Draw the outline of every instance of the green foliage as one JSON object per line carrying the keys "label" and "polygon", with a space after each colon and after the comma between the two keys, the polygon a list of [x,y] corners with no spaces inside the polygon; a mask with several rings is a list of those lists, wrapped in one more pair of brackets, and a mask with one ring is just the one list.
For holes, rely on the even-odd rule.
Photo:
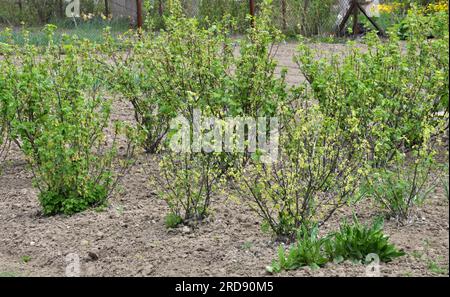
{"label": "green foliage", "polygon": [[197,153],[198,154],[182,153],[183,154],[169,153],[160,163],[160,173],[156,176],[154,180],[160,191],[160,196],[168,205],[170,210],[171,224],[180,219],[184,222],[191,220],[203,220],[209,213],[209,208],[211,204],[212,195],[217,191],[223,181],[221,180],[223,175],[218,162],[217,154]]}
{"label": "green foliage", "polygon": [[354,216],[353,224],[350,224],[345,221],[340,225],[340,230],[330,235],[333,239],[326,242],[325,249],[330,258],[344,260],[365,261],[367,255],[372,254],[377,254],[381,262],[390,262],[395,258],[405,255],[404,251],[399,250],[393,245],[389,243],[389,237],[383,234],[383,219],[381,218],[376,219],[371,226],[363,225]]}
{"label": "green foliage", "polygon": [[21,259],[23,263],[27,263],[31,261],[31,257],[27,255],[23,256],[22,255]]}
{"label": "green foliage", "polygon": [[[18,1],[0,0],[0,24],[6,24],[10,26],[25,23],[29,25],[42,25],[50,22],[56,19],[62,19],[66,18],[65,12],[65,8],[67,4],[65,0],[22,0]],[[94,13],[96,14],[104,11],[104,1],[88,0],[80,0],[81,13]]]}
{"label": "green foliage", "polygon": [[[240,32],[245,32],[249,28],[251,24],[246,16],[249,12],[249,5],[248,1],[239,1],[219,0],[213,1],[209,0],[205,0],[200,2],[198,9],[198,14],[191,15],[198,18],[201,26],[205,27],[209,26],[215,22],[220,21],[224,16],[228,15],[233,18],[236,23],[235,31]],[[185,4],[185,9],[187,12],[188,8]],[[195,8],[191,9],[194,10]]]}
{"label": "green foliage", "polygon": [[437,12],[425,13],[420,12],[417,8],[414,8],[409,11],[407,15],[398,25],[394,27],[397,32],[398,36],[403,40],[407,40],[413,38],[417,35],[421,35],[427,38],[441,38],[445,37],[448,32],[448,20],[449,18],[448,11],[444,12],[444,11]]}
{"label": "green foliage", "polygon": [[445,172],[446,172],[443,177],[441,177],[442,186],[444,190],[445,197],[449,200],[449,169],[448,162],[445,167]]}
{"label": "green foliage", "polygon": [[[63,213],[70,214],[103,204],[115,186],[120,175],[115,174],[114,166],[123,172],[129,164],[129,160],[133,151],[134,143],[131,139],[132,130],[122,123],[110,121],[111,102],[103,97],[101,85],[102,77],[94,56],[94,44],[66,36],[63,45],[55,45],[52,38],[55,27],[48,25],[46,29],[49,40],[48,45],[42,49],[27,43],[25,46],[10,45],[14,50],[14,56],[7,56],[5,60],[5,98],[15,98],[10,101],[10,108],[15,112],[10,127],[10,137],[25,155],[34,176],[34,184],[40,191],[39,198],[45,214],[54,214]],[[120,144],[124,145],[123,158],[114,163],[114,158],[119,154],[118,147],[119,139],[124,136],[131,136],[129,141],[121,139]],[[112,139],[108,139],[106,135],[107,128],[111,131]]]}
{"label": "green foliage", "polygon": [[380,218],[376,219],[370,227],[359,223],[355,216],[352,224],[349,224],[345,221],[341,223],[339,231],[330,233],[323,237],[319,238],[317,225],[312,227],[306,225],[302,225],[298,232],[297,241],[289,250],[288,255],[282,246],[279,247],[278,254],[278,259],[273,261],[271,266],[266,268],[269,273],[278,273],[284,270],[292,270],[307,266],[314,268],[318,268],[331,261],[340,262],[347,260],[364,262],[368,254],[376,254],[381,262],[389,262],[398,257],[405,255],[403,251],[396,248],[393,244],[389,243],[389,237],[383,234],[383,220]]}
{"label": "green foliage", "polygon": [[[349,132],[350,136],[368,140],[371,151],[369,156],[375,168],[384,166],[397,155],[409,150],[414,144],[425,144],[424,139],[428,134],[439,133],[443,128],[448,116],[448,59],[444,58],[448,55],[448,31],[445,38],[427,41],[422,35],[408,41],[405,53],[394,35],[386,42],[382,42],[372,33],[366,38],[368,50],[363,52],[354,45],[351,52],[342,61],[337,56],[316,60],[307,46],[301,45],[297,61],[324,113],[332,117],[345,115],[355,118],[354,130],[347,121],[342,122],[343,127]],[[422,146],[416,146],[419,151]]]}
{"label": "green foliage", "polygon": [[294,239],[297,229],[303,225],[313,223],[322,224],[329,219],[336,210],[346,204],[358,188],[359,182],[365,171],[365,143],[356,138],[350,141],[346,138],[346,131],[341,129],[339,121],[344,119],[326,117],[320,110],[318,106],[310,103],[306,95],[303,105],[286,109],[280,140],[281,153],[277,162],[270,164],[258,162],[243,169],[243,173],[239,176],[242,195],[250,201],[250,206],[262,217],[264,221],[280,239]]}
{"label": "green foliage", "polygon": [[[111,85],[118,91],[133,105],[137,122],[146,135],[144,146],[147,152],[154,153],[160,148],[169,130],[169,123],[171,119],[182,114],[189,118],[193,117],[194,108],[204,109],[215,115],[219,115],[227,95],[229,80],[230,61],[232,60],[232,49],[229,38],[220,24],[209,29],[200,29],[196,20],[177,15],[167,17],[167,30],[163,31],[158,34],[147,33],[143,35],[139,41],[135,40],[136,36],[125,36],[125,41],[117,42],[109,38],[110,43],[104,46],[108,49],[107,55],[111,55],[115,64],[111,72]],[[124,56],[118,49],[123,43],[133,45],[132,49]]]}
{"label": "green foliage", "polygon": [[444,267],[442,267],[438,264],[435,262],[431,260],[429,260],[427,265],[427,269],[433,273],[435,274],[442,275],[448,275],[449,273],[449,272],[448,268]]}
{"label": "green foliage", "polygon": [[286,71],[282,69],[280,78],[276,73],[277,62],[275,61],[274,56],[277,50],[277,44],[283,40],[283,35],[271,24],[271,1],[263,1],[260,14],[254,20],[254,26],[248,29],[246,37],[239,41],[239,54],[233,62],[232,67],[236,69],[231,82],[230,91],[233,96],[226,96],[227,100],[223,103],[229,106],[228,114],[231,116],[247,116],[254,117],[262,116],[269,117],[277,115],[281,107],[294,99],[288,96],[287,87],[285,80]]}
{"label": "green foliage", "polygon": [[372,33],[366,37],[367,50],[361,51],[353,44],[352,51],[342,59],[336,56],[317,60],[306,45],[299,46],[300,54],[297,58],[298,64],[308,82],[314,98],[319,102],[320,109],[324,114],[333,118],[341,117],[353,119],[339,122],[349,141],[356,138],[367,141],[369,148],[366,158],[373,169],[366,172],[365,183],[370,194],[402,222],[409,220],[413,206],[423,200],[429,190],[428,181],[429,174],[434,164],[435,148],[439,143],[439,137],[448,127],[448,70],[448,27],[439,26],[445,31],[438,38],[428,39],[419,22],[420,16],[416,16],[413,10],[408,19],[411,29],[406,44],[402,45],[395,34],[391,32],[389,41],[382,42]]}
{"label": "green foliage", "polygon": [[297,243],[289,249],[287,256],[284,248],[280,244],[278,251],[278,260],[272,262],[272,265],[267,267],[267,271],[271,273],[278,273],[284,270],[294,270],[304,266],[309,266],[312,268],[317,268],[327,263],[328,259],[325,255],[323,248],[327,239],[319,238],[318,231],[318,227],[309,228],[304,225],[300,228],[297,237]]}
{"label": "green foliage", "polygon": [[165,224],[167,228],[174,228],[176,227],[183,222],[183,219],[179,216],[175,214],[171,213],[170,213],[166,215],[165,220]]}
{"label": "green foliage", "polygon": [[274,3],[274,22],[276,22],[278,28],[282,29],[285,34],[293,34],[305,36],[321,36],[333,34],[337,13],[334,7],[337,1],[331,0],[276,0]]}
{"label": "green foliage", "polygon": [[425,153],[427,156],[416,156],[414,164],[409,164],[407,161],[395,160],[394,165],[387,168],[380,168],[372,170],[371,174],[368,178],[364,188],[365,192],[376,200],[381,206],[389,211],[389,215],[395,218],[398,222],[403,224],[411,220],[413,210],[415,205],[420,205],[424,202],[428,195],[435,187],[429,183],[430,172],[433,168],[433,155]]}
{"label": "green foliage", "polygon": [[[332,33],[334,24],[336,19],[336,13],[333,8],[335,0],[274,0],[270,1],[271,7],[271,18],[270,20],[274,27],[280,30],[285,34],[290,35],[301,34],[306,36],[321,35]],[[250,11],[249,1],[211,0],[194,1],[190,0],[181,0],[182,13],[189,17],[197,19],[202,28],[206,28],[210,27],[227,16],[231,18],[236,25],[232,28],[234,33],[245,33],[251,26],[251,22],[248,16]],[[170,14],[170,9],[174,1],[167,0],[147,1],[146,9],[148,12],[148,18],[152,28],[157,29],[166,29],[167,23],[166,17]],[[263,11],[268,1],[255,1],[255,12],[257,16],[265,15]]]}

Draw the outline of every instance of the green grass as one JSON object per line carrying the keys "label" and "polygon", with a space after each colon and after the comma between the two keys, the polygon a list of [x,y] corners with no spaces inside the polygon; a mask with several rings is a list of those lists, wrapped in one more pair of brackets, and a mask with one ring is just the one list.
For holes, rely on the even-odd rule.
{"label": "green grass", "polygon": [[26,255],[24,256],[22,256],[21,259],[23,263],[27,263],[31,261],[31,257]]}
{"label": "green grass", "polygon": [[242,245],[242,249],[245,250],[249,250],[253,247],[253,243],[248,241],[244,242]]}
{"label": "green grass", "polygon": [[12,272],[1,272],[0,270],[0,278],[5,277],[18,277],[18,275],[16,273]]}
{"label": "green grass", "polygon": [[447,269],[444,267],[439,266],[436,262],[432,261],[429,261],[427,266],[428,270],[432,272],[433,273],[441,275],[448,275],[448,269]]}
{"label": "green grass", "polygon": [[[60,42],[63,34],[71,35],[75,35],[82,39],[87,39],[94,42],[103,42],[103,32],[106,27],[110,27],[112,35],[115,36],[125,32],[130,29],[129,23],[126,19],[108,21],[104,21],[100,19],[91,20],[86,22],[78,20],[76,24],[71,18],[54,22],[52,24],[56,25],[58,29],[55,33],[55,41]],[[44,26],[38,27],[23,27],[30,32],[30,43],[34,45],[41,46],[46,45],[48,42],[47,34],[43,30]],[[16,43],[21,45],[24,44],[24,34],[20,27],[15,27],[13,30],[13,38]],[[0,26],[0,38],[0,42],[5,42],[5,38],[1,33],[1,32],[5,27]]]}

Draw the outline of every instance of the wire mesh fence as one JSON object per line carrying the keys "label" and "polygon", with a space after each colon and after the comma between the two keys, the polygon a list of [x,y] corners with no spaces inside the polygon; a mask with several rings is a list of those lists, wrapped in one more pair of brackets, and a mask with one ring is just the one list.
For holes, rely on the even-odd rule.
{"label": "wire mesh fence", "polygon": [[[287,34],[300,34],[308,36],[315,35],[328,35],[334,33],[336,26],[342,19],[351,0],[273,0],[273,24]],[[75,0],[0,0],[0,23],[11,25],[16,25],[22,22],[29,24],[38,24],[47,23],[53,20],[66,18],[65,9],[67,5]],[[230,15],[236,22],[238,31],[243,32],[250,26],[247,16],[249,12],[249,0],[181,0],[184,12],[187,16],[197,18],[201,24],[206,26],[212,22],[220,20],[226,15]],[[136,0],[76,0],[80,2],[81,15],[111,15],[115,18],[128,18],[131,23],[135,22],[137,14]],[[168,8],[169,0],[150,0],[144,11],[145,16],[149,19],[156,29],[164,27],[164,16],[168,14]],[[257,14],[259,10],[260,0],[255,0]],[[366,2],[371,0],[360,0]]]}
{"label": "wire mesh fence", "polygon": [[[273,14],[272,18],[275,26],[287,34],[322,35],[332,33],[336,20],[337,10],[337,0],[274,0],[272,5],[273,9]],[[220,20],[227,14],[236,20],[238,31],[244,31],[249,25],[247,17],[249,13],[250,9],[248,0],[182,0],[184,12],[187,16],[199,19],[201,23],[206,23]],[[166,1],[162,0],[151,0],[152,4],[149,13],[150,17],[156,20],[166,13]],[[262,1],[256,0],[256,14],[258,14],[259,6]],[[153,22],[161,24],[158,20]]]}

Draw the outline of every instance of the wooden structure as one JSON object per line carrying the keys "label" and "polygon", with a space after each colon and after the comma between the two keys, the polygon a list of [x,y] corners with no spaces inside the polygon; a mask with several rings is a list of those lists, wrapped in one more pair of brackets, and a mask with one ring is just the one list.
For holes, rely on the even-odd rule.
{"label": "wooden structure", "polygon": [[385,32],[376,22],[370,15],[366,10],[364,6],[371,1],[363,0],[340,0],[339,5],[341,10],[336,24],[337,30],[337,35],[342,36],[344,32],[345,27],[351,15],[353,19],[353,35],[359,35],[359,27],[358,18],[360,11],[378,31],[379,35],[385,36]]}

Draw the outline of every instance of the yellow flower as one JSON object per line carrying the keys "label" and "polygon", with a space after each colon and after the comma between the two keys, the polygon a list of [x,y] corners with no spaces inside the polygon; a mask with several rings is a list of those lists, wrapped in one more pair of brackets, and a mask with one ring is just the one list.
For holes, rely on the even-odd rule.
{"label": "yellow flower", "polygon": [[448,11],[448,2],[446,1],[440,1],[437,3],[432,3],[428,4],[425,10],[428,12],[443,12]]}
{"label": "yellow flower", "polygon": [[392,13],[396,11],[402,7],[402,4],[397,2],[394,2],[390,4],[379,4],[378,6],[378,10],[382,13]]}

